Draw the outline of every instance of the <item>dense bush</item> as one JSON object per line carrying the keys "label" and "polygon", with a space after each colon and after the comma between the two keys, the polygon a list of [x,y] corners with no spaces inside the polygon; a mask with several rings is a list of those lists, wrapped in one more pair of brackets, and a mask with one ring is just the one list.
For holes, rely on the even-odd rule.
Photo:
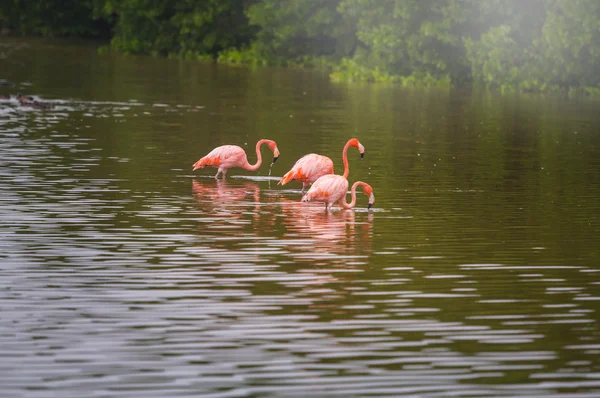
{"label": "dense bush", "polygon": [[0,4],[0,27],[4,31],[21,34],[49,36],[102,37],[110,37],[110,25],[106,20],[95,18],[93,13],[94,5],[94,0],[42,0],[38,1],[24,0],[2,0]]}
{"label": "dense bush", "polygon": [[0,25],[18,33],[63,36],[99,36],[110,27],[111,37],[109,48],[120,52],[175,56],[190,59],[212,59],[229,63],[316,66],[331,67],[333,80],[401,83],[405,85],[440,86],[478,84],[509,90],[513,89],[529,91],[566,90],[578,87],[590,93],[600,92],[600,1],[596,0],[221,0],[74,0],[43,0],[31,6],[23,0],[8,0],[0,9]]}
{"label": "dense bush", "polygon": [[254,36],[255,29],[249,25],[245,13],[244,2],[232,0],[225,1],[219,0],[96,0],[95,14],[113,22],[114,35],[110,44],[112,49],[127,53],[143,53],[155,55],[169,55],[173,54],[192,59],[207,54],[216,57],[221,51],[246,45]]}

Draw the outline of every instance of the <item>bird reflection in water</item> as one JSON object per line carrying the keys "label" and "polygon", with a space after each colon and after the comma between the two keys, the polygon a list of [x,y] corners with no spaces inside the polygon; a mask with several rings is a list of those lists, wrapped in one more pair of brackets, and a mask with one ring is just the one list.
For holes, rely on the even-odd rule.
{"label": "bird reflection in water", "polygon": [[[287,228],[283,238],[296,242],[300,240],[307,242],[293,245],[304,252],[307,260],[313,261],[328,257],[327,255],[357,255],[370,252],[372,245],[372,234],[373,216],[372,212],[357,213],[352,210],[347,210],[332,212],[323,212],[321,206],[307,206],[301,203],[290,201],[286,201],[282,207],[284,216],[283,224]],[[342,258],[336,263],[346,263],[347,259]],[[328,262],[336,259],[328,258]]]}
{"label": "bird reflection in water", "polygon": [[[257,183],[251,182],[244,182],[240,184],[233,184],[229,182],[221,180],[206,182],[201,182],[197,180],[192,180],[192,191],[194,197],[198,202],[213,208],[225,208],[233,206],[241,206],[245,207],[259,204],[260,196],[260,189]],[[250,197],[253,200],[249,201]]]}
{"label": "bird reflection in water", "polygon": [[260,205],[260,188],[256,183],[250,182],[246,182],[239,184],[221,180],[202,182],[198,180],[193,180],[192,193],[204,218],[202,230],[209,228],[214,231],[225,229],[231,233],[230,229],[240,229],[251,223],[247,216],[248,212],[257,213]]}
{"label": "bird reflection in water", "polygon": [[370,212],[357,212],[350,210],[324,212],[321,204],[313,206],[295,201],[284,201],[282,207],[285,232],[281,239],[289,257],[293,259],[293,265],[287,269],[309,277],[296,284],[297,290],[294,296],[311,301],[303,310],[306,314],[314,311],[315,314],[340,314],[348,310],[342,308],[347,299],[352,280],[362,277],[372,249],[373,225],[374,214]]}
{"label": "bird reflection in water", "polygon": [[231,230],[239,230],[244,233],[266,232],[271,231],[275,222],[275,215],[260,209],[269,205],[261,196],[261,190],[258,184],[250,181],[238,182],[232,182],[225,180],[210,180],[205,181],[193,180],[192,191],[194,197],[203,216],[202,230],[210,229],[216,234],[221,232],[234,238],[236,234]]}

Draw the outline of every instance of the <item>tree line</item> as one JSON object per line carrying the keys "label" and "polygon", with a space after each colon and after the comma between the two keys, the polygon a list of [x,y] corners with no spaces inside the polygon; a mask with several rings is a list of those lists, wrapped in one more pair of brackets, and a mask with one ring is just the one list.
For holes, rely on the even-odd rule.
{"label": "tree line", "polygon": [[560,91],[577,90],[600,96],[600,1],[596,0],[201,0],[40,0],[36,3],[25,0],[5,0],[0,7],[0,25],[3,30],[16,34],[55,36],[93,37],[106,39],[109,43],[103,50],[256,65],[293,65],[331,68],[331,79],[342,81],[395,82],[405,85],[424,86],[458,86],[478,84],[508,90],[531,91]]}

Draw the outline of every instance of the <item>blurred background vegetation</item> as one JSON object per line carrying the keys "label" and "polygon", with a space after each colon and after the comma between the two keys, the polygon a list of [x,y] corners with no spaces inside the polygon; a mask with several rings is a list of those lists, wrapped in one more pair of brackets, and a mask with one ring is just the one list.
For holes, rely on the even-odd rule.
{"label": "blurred background vegetation", "polygon": [[4,0],[0,6],[0,26],[4,34],[102,38],[109,43],[100,50],[256,65],[292,65],[330,68],[332,79],[339,81],[393,82],[409,86],[448,86],[483,85],[504,90],[579,92],[600,96],[600,0],[201,0]]}

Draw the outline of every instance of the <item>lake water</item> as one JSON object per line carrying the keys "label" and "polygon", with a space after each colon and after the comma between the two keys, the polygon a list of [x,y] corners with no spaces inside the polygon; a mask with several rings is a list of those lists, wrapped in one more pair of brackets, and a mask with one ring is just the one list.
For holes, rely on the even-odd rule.
{"label": "lake water", "polygon": [[[330,83],[325,73],[303,70],[232,67],[174,60],[97,54],[94,45],[74,42],[3,40],[0,46],[0,78],[17,84],[0,90],[13,98],[0,103],[0,395],[8,397],[358,397],[362,396],[459,397],[483,396],[600,397],[600,101],[492,94],[467,90],[441,91]],[[325,212],[322,205],[300,203],[300,183],[275,184],[300,156],[313,151],[330,156],[341,174],[341,146],[354,136],[367,148],[363,161],[353,148],[349,150],[350,182],[361,180],[373,185],[376,202],[371,212],[361,191],[356,210]],[[245,147],[254,163],[254,145],[259,138],[275,139],[282,154],[269,176],[268,161],[255,173],[233,168],[224,182],[212,179],[216,169],[192,170],[192,163],[218,145],[235,144]],[[22,108],[13,96],[19,92],[53,102],[51,111]]]}

